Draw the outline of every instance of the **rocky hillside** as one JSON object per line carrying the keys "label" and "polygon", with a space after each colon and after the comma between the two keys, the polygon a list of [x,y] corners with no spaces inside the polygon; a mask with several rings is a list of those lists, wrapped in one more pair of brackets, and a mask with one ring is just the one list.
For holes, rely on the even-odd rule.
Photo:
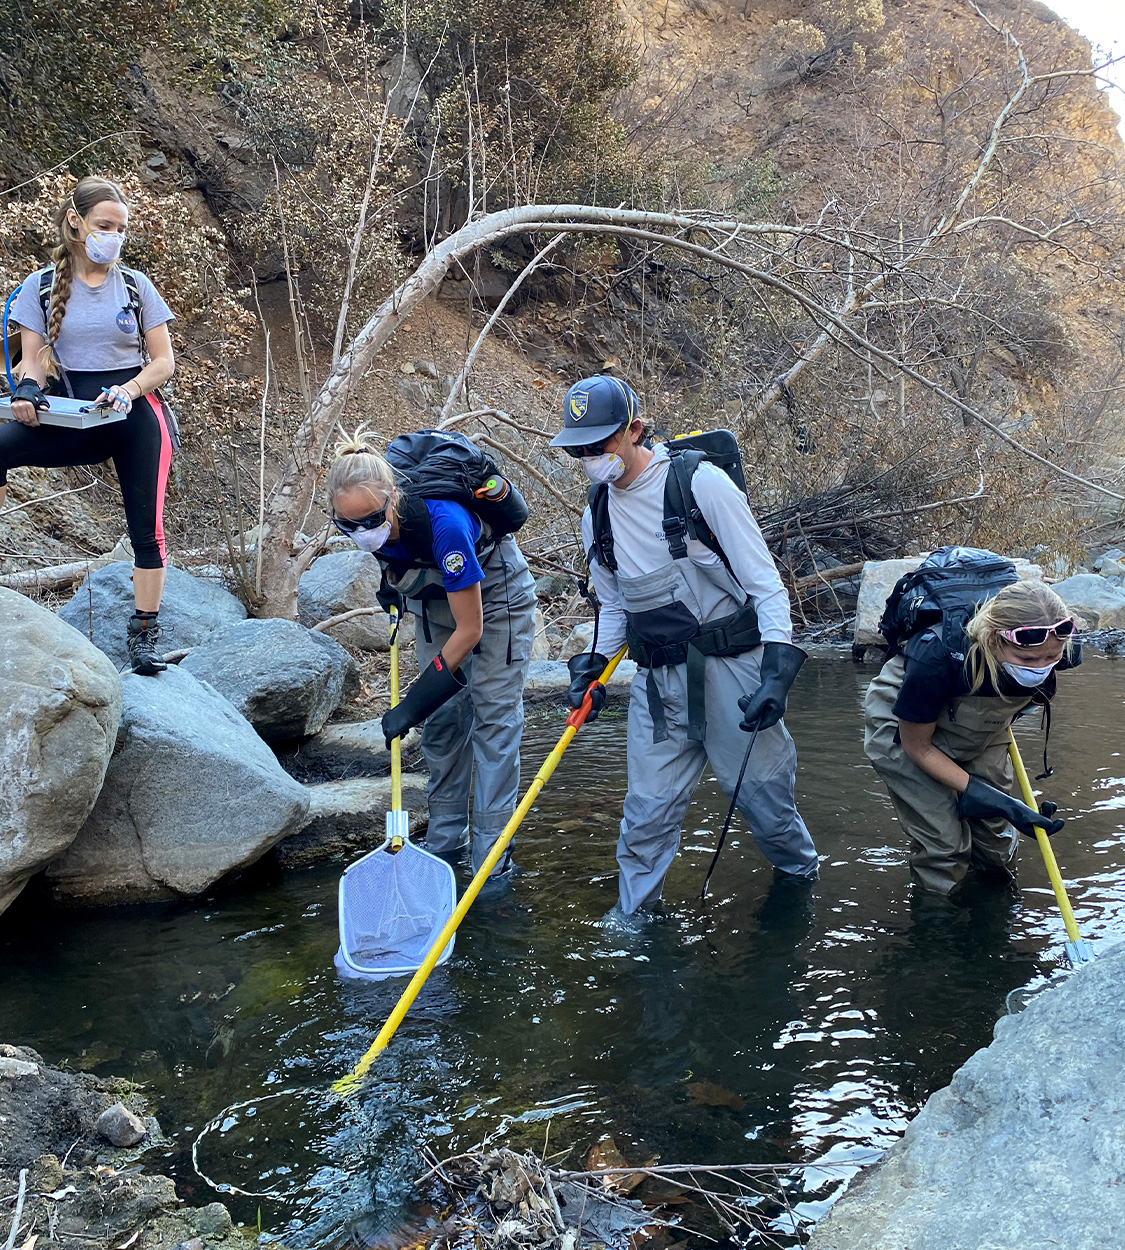
{"label": "rocky hillside", "polygon": [[[329,370],[338,329],[343,343],[427,245],[456,227],[481,182],[490,176],[489,209],[531,198],[706,209],[789,227],[821,221],[826,237],[779,262],[827,303],[846,299],[849,269],[886,274],[861,321],[867,350],[830,348],[813,362],[817,323],[778,298],[736,287],[711,266],[624,240],[568,245],[528,281],[489,341],[457,407],[494,407],[519,417],[518,447],[565,493],[578,488],[568,468],[544,459],[534,431],[549,429],[563,386],[579,374],[616,366],[636,379],[657,422],[672,431],[721,419],[738,429],[760,480],[759,506],[793,507],[823,491],[891,475],[893,492],[868,498],[868,511],[950,498],[976,501],[826,549],[845,561],[958,528],[958,536],[1074,556],[1095,516],[1090,494],[1056,496],[1059,483],[995,442],[981,443],[968,418],[872,355],[911,360],[958,400],[1057,461],[1112,485],[1117,476],[1122,324],[1121,145],[1112,112],[1089,76],[1057,76],[1089,66],[1089,47],[1042,5],[823,0],[815,6],[707,0],[623,0],[618,14],[577,0],[545,10],[511,0],[491,13],[456,5],[454,36],[509,51],[514,64],[477,66],[477,130],[456,109],[457,80],[426,22],[404,33],[377,7],[330,5],[327,25],[310,24],[302,7],[235,5],[222,21],[208,9],[195,28],[173,27],[161,58],[138,45],[118,97],[129,115],[99,117],[106,165],[131,175],[150,238],[140,259],[160,280],[162,264],[219,277],[178,291],[179,396],[187,436],[167,518],[174,550],[212,557],[257,520],[259,456],[271,483],[308,398]],[[533,251],[521,243],[490,249],[448,279],[388,345],[350,399],[349,413],[387,433],[436,420],[473,337]],[[86,490],[0,516],[0,571],[12,573],[108,550],[122,533],[110,473],[16,472],[8,506],[63,491]],[[21,182],[81,136],[60,121],[64,87],[16,117],[1,155],[11,181]],[[37,260],[55,182],[17,189],[0,242],[9,281]],[[994,124],[1020,86],[1020,58],[1037,81],[1009,109],[996,160],[972,182]],[[546,494],[539,547],[573,544],[573,520]],[[916,263],[906,256],[947,218],[953,204],[967,221]],[[792,545],[786,528],[776,551],[794,578],[812,569],[809,543]],[[513,111],[518,71],[545,84]],[[357,279],[344,317],[339,298],[353,247]],[[1010,505],[1030,493],[1039,501],[1026,518]],[[70,162],[76,173],[99,165],[91,151]],[[41,153],[24,114],[39,109]],[[259,429],[270,332],[264,444]],[[194,241],[171,248],[182,222]],[[782,375],[773,406],[758,401]],[[59,53],[42,26],[42,55]]]}

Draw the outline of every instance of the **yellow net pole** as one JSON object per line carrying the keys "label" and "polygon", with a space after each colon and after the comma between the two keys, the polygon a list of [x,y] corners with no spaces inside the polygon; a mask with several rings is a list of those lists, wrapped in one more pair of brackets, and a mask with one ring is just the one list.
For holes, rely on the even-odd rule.
{"label": "yellow net pole", "polygon": [[[1067,932],[1072,943],[1081,940],[1071,905],[1048,837],[1042,828],[1036,826],[1036,837]],[[1040,811],[1023,761],[1011,729],[1009,729],[1009,753],[1025,804],[1034,810]]]}
{"label": "yellow net pole", "polygon": [[[568,746],[589,714],[591,702],[588,692],[582,705],[568,716],[566,729],[544,762],[515,811],[409,983],[371,1046],[351,1072],[334,1083],[333,1090],[341,1095],[354,1092],[380,1053],[389,1043],[492,870],[500,860],[516,831],[556,768]],[[624,646],[607,664],[597,680],[603,684],[609,680],[626,651]]]}
{"label": "yellow net pole", "polygon": [[[399,702],[400,685],[399,680],[399,657],[398,638],[399,618],[398,609],[392,606],[389,613],[390,617],[391,642],[390,651],[390,705],[393,709]],[[402,809],[401,759],[401,739],[397,737],[392,740],[390,751],[391,757],[391,774],[392,790],[391,807],[394,812]]]}

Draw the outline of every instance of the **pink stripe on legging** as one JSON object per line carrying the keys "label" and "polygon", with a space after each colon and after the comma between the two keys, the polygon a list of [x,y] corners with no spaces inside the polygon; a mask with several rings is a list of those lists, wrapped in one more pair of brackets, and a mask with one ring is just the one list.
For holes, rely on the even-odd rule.
{"label": "pink stripe on legging", "polygon": [[155,393],[150,393],[146,397],[158,419],[161,435],[161,447],[159,460],[156,499],[155,536],[163,563],[167,563],[165,537],[163,523],[163,512],[167,482],[169,476],[173,450],[167,417],[163,405]]}

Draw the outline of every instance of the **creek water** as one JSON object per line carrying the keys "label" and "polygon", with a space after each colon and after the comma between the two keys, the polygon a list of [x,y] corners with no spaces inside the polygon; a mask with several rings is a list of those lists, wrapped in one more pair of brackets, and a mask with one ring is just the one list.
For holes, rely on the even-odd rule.
{"label": "creek water", "polygon": [[[783,1244],[823,1213],[857,1166],[891,1144],[926,1100],[990,1034],[1012,991],[1062,975],[1064,931],[1035,844],[1023,842],[1020,898],[983,886],[957,906],[911,896],[902,838],[883,789],[862,755],[862,695],[873,671],[840,659],[811,660],[796,683],[787,720],[799,747],[798,801],[822,856],[822,880],[811,890],[777,884],[737,817],[705,904],[697,897],[727,806],[712,779],[702,782],[687,821],[683,850],[665,884],[666,917],[635,935],[598,926],[616,898],[614,848],[625,776],[625,713],[611,711],[579,734],[517,839],[523,874],[507,897],[476,903],[460,932],[452,962],[434,974],[359,1098],[343,1104],[326,1091],[363,1054],[405,982],[367,986],[339,981],[333,970],[339,864],[284,874],[264,870],[192,904],[79,912],[51,910],[32,891],[0,921],[0,1039],[34,1046],[52,1063],[136,1079],[155,1102],[168,1143],[148,1157],[176,1177],[182,1197],[198,1205],[216,1196],[192,1169],[192,1145],[209,1119],[240,1100],[197,1145],[199,1170],[255,1196],[225,1193],[237,1218],[301,1247],[354,1237],[368,1245],[410,1213],[422,1142],[444,1157],[488,1141],[569,1154],[578,1167],[590,1145],[608,1132],[629,1161],[802,1164],[784,1180],[789,1207],[774,1223]],[[1082,668],[1061,678],[1050,745],[1055,775],[1043,786],[1069,820],[1055,844],[1083,935],[1097,944],[1125,934],[1125,760],[1121,759],[1125,661],[1091,654]],[[527,781],[561,731],[557,709],[532,713],[523,749]],[[1018,727],[1030,772],[1042,771],[1038,715]]]}

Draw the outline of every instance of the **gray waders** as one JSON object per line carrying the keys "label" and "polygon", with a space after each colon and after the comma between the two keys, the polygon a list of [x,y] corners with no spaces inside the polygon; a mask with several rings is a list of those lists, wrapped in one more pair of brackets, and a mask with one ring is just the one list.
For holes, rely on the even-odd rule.
{"label": "gray waders", "polygon": [[[469,835],[469,807],[472,794],[472,866],[479,868],[516,807],[520,776],[519,750],[524,720],[523,695],[534,636],[535,589],[526,561],[509,535],[483,561],[485,577],[481,585],[484,625],[480,644],[461,665],[468,686],[427,718],[422,730],[422,748],[429,772],[428,792],[429,818],[426,848],[435,853],[452,853],[465,845]],[[419,669],[424,669],[453,634],[456,625],[445,597],[427,597],[423,622],[423,604],[411,597],[408,602],[417,619],[415,643]],[[506,855],[493,874],[503,872],[510,861]],[[436,573],[431,584],[441,585]]]}
{"label": "gray waders", "polygon": [[[1002,818],[963,820],[957,814],[958,794],[923,771],[895,740],[899,723],[892,710],[904,678],[905,660],[899,655],[888,662],[870,685],[865,700],[865,753],[888,788],[895,812],[910,841],[911,878],[925,890],[948,895],[960,886],[971,866],[1014,875],[1012,868],[1018,849],[1018,833]],[[966,695],[954,699],[938,720],[932,743],[967,772],[1010,794],[1014,779],[1008,752],[1008,731],[1018,712],[1030,703],[1030,698],[1009,699],[999,696]]]}
{"label": "gray waders", "polygon": [[[760,686],[760,645],[738,645],[738,626],[723,627],[746,607],[747,595],[724,567],[677,560],[648,575],[630,578],[617,574],[617,586],[628,619],[631,650],[641,666],[632,683],[628,722],[628,787],[618,845],[620,908],[626,914],[655,905],[678,849],[685,813],[707,762],[728,799],[732,796],[749,738],[738,726],[742,716],[737,700]],[[781,872],[814,879],[819,869],[815,846],[794,802],[796,753],[792,738],[781,722],[758,735],[737,803],[763,855]],[[695,635],[712,652],[720,650],[728,631],[731,654],[703,654],[688,641]]]}

